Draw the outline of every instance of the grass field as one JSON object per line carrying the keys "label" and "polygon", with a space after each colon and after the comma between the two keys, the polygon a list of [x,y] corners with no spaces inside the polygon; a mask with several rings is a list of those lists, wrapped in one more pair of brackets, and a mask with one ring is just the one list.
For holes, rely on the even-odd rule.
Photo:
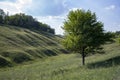
{"label": "grass field", "polygon": [[33,60],[40,58],[44,58],[50,56],[54,56],[62,53],[66,53],[66,50],[63,48],[62,47],[59,43],[60,37],[53,35],[49,33],[41,32],[37,32],[22,28],[11,26],[3,25],[5,26],[0,26],[0,67],[9,66],[14,66],[17,62],[17,64],[20,63]]}
{"label": "grass field", "polygon": [[120,47],[118,44],[114,43],[105,45],[104,44],[104,48],[105,54],[98,54],[86,57],[86,65],[84,66],[81,65],[81,56],[78,54],[60,54],[57,56],[49,57],[45,59],[39,60],[39,59],[34,62],[28,63],[30,64],[16,66],[11,68],[1,68],[0,71],[0,80],[120,80]]}

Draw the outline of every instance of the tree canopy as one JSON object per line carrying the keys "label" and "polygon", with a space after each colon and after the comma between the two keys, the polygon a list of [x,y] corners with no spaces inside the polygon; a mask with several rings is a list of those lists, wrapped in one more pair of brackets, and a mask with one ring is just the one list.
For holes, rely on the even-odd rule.
{"label": "tree canopy", "polygon": [[79,9],[75,11],[70,11],[67,18],[64,23],[63,28],[65,32],[65,37],[63,41],[63,45],[68,49],[72,51],[78,52],[82,54],[82,62],[83,66],[85,63],[85,59],[84,59],[86,54],[92,51],[94,51],[98,49],[99,49],[99,47],[107,41],[111,40],[111,34],[109,33],[105,33],[105,31],[103,29],[103,23],[99,21],[97,21],[97,19],[96,14],[91,12],[90,10],[87,11],[83,10],[79,10]]}

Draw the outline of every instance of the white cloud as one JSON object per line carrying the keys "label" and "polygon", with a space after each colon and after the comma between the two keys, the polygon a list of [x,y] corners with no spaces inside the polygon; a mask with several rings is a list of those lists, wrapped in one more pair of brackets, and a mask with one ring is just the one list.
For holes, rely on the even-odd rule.
{"label": "white cloud", "polygon": [[115,5],[111,5],[104,8],[107,10],[113,10],[117,7]]}
{"label": "white cloud", "polygon": [[72,8],[68,10],[70,11],[74,11],[78,9],[83,9],[81,8]]}
{"label": "white cloud", "polygon": [[111,21],[111,24],[105,24],[105,29],[106,31],[110,31],[115,32],[116,31],[120,31],[120,24],[115,22],[112,23]]}
{"label": "white cloud", "polygon": [[0,6],[3,10],[4,9],[5,12],[9,12],[10,14],[21,13],[19,12],[24,12],[25,7],[29,6],[32,2],[32,0],[16,0],[16,2],[12,2],[6,1],[0,2]]}
{"label": "white cloud", "polygon": [[65,16],[61,15],[63,16],[46,16],[44,17],[40,16],[36,16],[36,17],[40,22],[45,23],[49,25],[53,28],[55,29],[56,34],[61,34],[61,36],[64,32],[61,27],[62,25],[63,27],[63,21],[64,23]]}

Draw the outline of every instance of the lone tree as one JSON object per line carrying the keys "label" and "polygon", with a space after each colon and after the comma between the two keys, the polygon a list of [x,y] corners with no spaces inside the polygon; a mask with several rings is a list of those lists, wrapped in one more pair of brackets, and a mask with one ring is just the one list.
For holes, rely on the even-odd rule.
{"label": "lone tree", "polygon": [[89,9],[88,11],[83,10],[79,10],[79,9],[75,11],[70,11],[67,17],[68,17],[64,22],[63,28],[65,32],[65,37],[63,41],[63,45],[68,49],[72,51],[78,52],[78,53],[82,54],[82,64],[85,65],[85,58],[86,54],[87,54],[92,51],[95,51],[100,48],[100,46],[106,42],[106,41],[110,41],[112,37],[113,36],[109,33],[105,33],[105,31],[103,29],[103,23],[99,21],[98,22],[95,14],[96,13],[92,13]]}

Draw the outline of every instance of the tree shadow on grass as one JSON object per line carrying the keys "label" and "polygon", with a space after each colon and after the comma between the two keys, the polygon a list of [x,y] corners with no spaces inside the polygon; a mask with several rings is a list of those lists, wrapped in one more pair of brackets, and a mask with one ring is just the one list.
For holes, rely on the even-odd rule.
{"label": "tree shadow on grass", "polygon": [[98,62],[88,64],[87,66],[89,69],[100,68],[106,68],[114,66],[120,65],[120,56],[115,56],[117,57],[114,57],[104,61],[100,61]]}

